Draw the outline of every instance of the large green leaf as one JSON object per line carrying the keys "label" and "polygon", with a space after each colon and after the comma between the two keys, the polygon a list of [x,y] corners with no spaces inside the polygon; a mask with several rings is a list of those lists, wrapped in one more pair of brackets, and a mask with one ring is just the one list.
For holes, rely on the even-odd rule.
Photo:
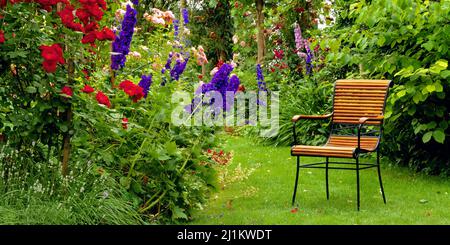
{"label": "large green leaf", "polygon": [[422,141],[425,143],[429,142],[433,134],[433,133],[434,132],[430,131],[426,133],[425,133],[422,138]]}
{"label": "large green leaf", "polygon": [[433,132],[433,137],[435,141],[442,144],[443,143],[444,143],[445,138],[445,134],[443,130],[442,129],[438,129]]}

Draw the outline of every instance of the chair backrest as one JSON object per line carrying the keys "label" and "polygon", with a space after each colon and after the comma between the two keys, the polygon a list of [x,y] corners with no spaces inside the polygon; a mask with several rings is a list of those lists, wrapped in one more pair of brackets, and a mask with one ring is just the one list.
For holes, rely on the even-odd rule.
{"label": "chair backrest", "polygon": [[[392,84],[390,80],[338,80],[335,84],[335,91],[333,101],[333,117],[332,122],[338,124],[358,124],[361,117],[373,118],[384,114],[385,104],[389,88]],[[376,125],[381,124],[381,121],[369,121],[365,124]]]}

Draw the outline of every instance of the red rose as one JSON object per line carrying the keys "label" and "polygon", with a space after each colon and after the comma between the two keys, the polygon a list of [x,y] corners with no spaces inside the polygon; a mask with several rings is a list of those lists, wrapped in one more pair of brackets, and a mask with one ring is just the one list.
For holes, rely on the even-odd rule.
{"label": "red rose", "polygon": [[111,106],[111,104],[109,99],[103,92],[99,91],[98,91],[96,96],[96,100],[97,100],[99,104],[102,104],[108,107],[109,109]]}
{"label": "red rose", "polygon": [[0,44],[4,43],[5,41],[4,33],[3,30],[0,30]]}
{"label": "red rose", "polygon": [[41,56],[44,58],[43,67],[46,72],[51,73],[55,72],[57,64],[57,63],[64,64],[65,64],[65,61],[63,57],[63,53],[61,47],[57,44],[50,45],[52,46],[42,45],[40,46],[41,52]]}
{"label": "red rose", "polygon": [[90,43],[94,43],[97,38],[97,31],[93,31],[89,33],[84,36],[81,41],[83,44]]}
{"label": "red rose", "polygon": [[87,25],[89,21],[90,16],[89,12],[88,12],[83,8],[79,9],[77,9],[75,14],[84,25]]}
{"label": "red rose", "polygon": [[137,102],[138,100],[142,99],[144,95],[143,90],[143,88],[139,86],[128,80],[124,80],[126,81],[121,82],[119,86],[120,88],[121,89],[133,99],[133,102]]}
{"label": "red rose", "polygon": [[104,10],[108,9],[107,8],[107,5],[105,0],[97,0],[97,4]]}
{"label": "red rose", "polygon": [[82,72],[85,76],[86,81],[87,80],[91,80],[90,79],[89,73],[87,69],[83,69]]}
{"label": "red rose", "polygon": [[87,26],[86,24],[84,28],[85,32],[86,33],[87,33],[98,30],[99,26],[97,22],[90,22]]}
{"label": "red rose", "polygon": [[284,54],[283,50],[279,49],[281,50],[276,50],[272,51],[274,52],[274,55],[275,59],[282,59],[284,55]]}
{"label": "red rose", "polygon": [[216,63],[216,67],[220,69],[221,67],[224,63],[224,61],[223,60],[219,60],[217,64]]}
{"label": "red rose", "polygon": [[115,39],[115,35],[113,31],[111,31],[108,27],[104,27],[101,32],[97,32],[97,39],[101,41],[106,40],[114,41],[113,40]]}
{"label": "red rose", "polygon": [[238,87],[238,90],[236,91],[240,92],[238,91],[245,92],[246,89],[244,85],[240,84]]}
{"label": "red rose", "polygon": [[42,63],[44,70],[48,73],[52,73],[56,71],[57,63],[53,61],[46,60]]}
{"label": "red rose", "polygon": [[88,93],[92,93],[94,92],[94,88],[88,85],[85,85],[81,91],[85,93],[86,93],[90,94]]}
{"label": "red rose", "polygon": [[65,64],[65,59],[64,61],[62,49],[59,44],[54,44],[50,46],[45,45],[41,45],[40,48],[42,52],[41,53],[42,57],[46,60],[57,62],[61,64]]}
{"label": "red rose", "polygon": [[73,95],[73,92],[71,88],[67,86],[65,86],[61,89],[61,93],[66,95],[70,97],[74,96]]}
{"label": "red rose", "polygon": [[128,120],[125,116],[122,120],[122,125],[123,129],[127,129],[128,127]]}
{"label": "red rose", "polygon": [[302,7],[297,7],[299,8],[295,8],[295,10],[297,13],[301,13],[305,11],[306,10]]}

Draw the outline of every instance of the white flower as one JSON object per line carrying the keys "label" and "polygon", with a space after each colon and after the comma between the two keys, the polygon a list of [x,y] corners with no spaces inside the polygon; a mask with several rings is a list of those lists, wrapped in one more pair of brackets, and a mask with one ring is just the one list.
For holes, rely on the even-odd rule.
{"label": "white flower", "polygon": [[233,43],[236,44],[237,44],[239,40],[237,35],[234,35],[232,38]]}
{"label": "white flower", "polygon": [[141,54],[139,52],[135,51],[130,51],[128,55],[132,56],[130,57],[141,58]]}
{"label": "white flower", "polygon": [[240,54],[238,53],[233,53],[233,58],[232,59],[233,61],[237,61],[239,58]]}
{"label": "white flower", "polygon": [[134,6],[132,2],[129,0],[127,2],[123,2],[121,5],[122,8],[126,8],[127,5]]}
{"label": "white flower", "polygon": [[216,72],[217,74],[218,68],[218,67],[215,67],[212,71],[211,69],[210,75],[213,76]]}
{"label": "white flower", "polygon": [[183,33],[186,35],[190,35],[190,30],[189,29],[184,27]]}

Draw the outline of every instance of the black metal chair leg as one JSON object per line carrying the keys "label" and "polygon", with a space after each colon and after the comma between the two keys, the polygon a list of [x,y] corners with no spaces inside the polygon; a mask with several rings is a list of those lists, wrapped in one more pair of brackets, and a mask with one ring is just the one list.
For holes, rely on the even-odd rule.
{"label": "black metal chair leg", "polygon": [[327,200],[329,200],[329,187],[328,172],[329,161],[329,157],[326,157],[326,169],[325,173],[326,181],[326,190]]}
{"label": "black metal chair leg", "polygon": [[359,212],[360,208],[360,184],[359,167],[359,155],[356,159],[356,169],[357,185],[357,209]]}
{"label": "black metal chair leg", "polygon": [[297,156],[297,166],[295,182],[294,190],[293,195],[292,202],[292,206],[294,206],[295,202],[297,189],[299,173],[300,165],[300,158],[301,157]]}
{"label": "black metal chair leg", "polygon": [[382,181],[380,167],[380,161],[379,154],[379,150],[377,150],[377,169],[380,187],[384,203],[385,204],[386,204],[386,200],[383,186]]}

